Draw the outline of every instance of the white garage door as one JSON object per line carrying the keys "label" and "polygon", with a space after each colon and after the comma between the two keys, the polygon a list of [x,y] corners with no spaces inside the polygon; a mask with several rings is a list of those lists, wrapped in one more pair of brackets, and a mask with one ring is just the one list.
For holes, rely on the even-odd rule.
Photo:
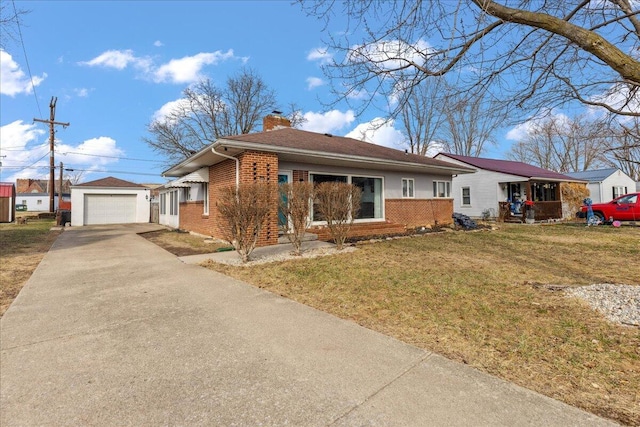
{"label": "white garage door", "polygon": [[110,194],[85,194],[84,199],[84,225],[109,224],[136,223],[136,195]]}

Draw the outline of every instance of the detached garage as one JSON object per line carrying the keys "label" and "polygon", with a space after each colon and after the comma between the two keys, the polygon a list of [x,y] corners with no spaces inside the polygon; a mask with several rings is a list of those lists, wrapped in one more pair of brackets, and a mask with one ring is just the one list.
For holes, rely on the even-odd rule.
{"label": "detached garage", "polygon": [[150,216],[150,191],[147,187],[112,177],[97,180],[77,185],[71,187],[71,226],[110,224],[148,223]]}

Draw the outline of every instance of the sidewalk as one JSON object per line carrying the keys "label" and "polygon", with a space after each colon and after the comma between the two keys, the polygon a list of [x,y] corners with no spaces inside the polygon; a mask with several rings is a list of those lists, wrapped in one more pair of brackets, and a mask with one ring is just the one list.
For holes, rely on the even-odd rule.
{"label": "sidewalk", "polygon": [[615,424],[590,414],[367,329],[195,265],[185,263],[136,234],[149,226],[102,226],[65,229],[0,322],[1,337],[0,384],[0,425],[5,426],[284,426],[591,426]]}

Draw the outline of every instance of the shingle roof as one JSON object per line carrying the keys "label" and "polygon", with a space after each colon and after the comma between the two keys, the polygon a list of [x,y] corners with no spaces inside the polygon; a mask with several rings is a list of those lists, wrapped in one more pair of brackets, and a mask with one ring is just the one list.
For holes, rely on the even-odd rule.
{"label": "shingle roof", "polygon": [[146,188],[142,185],[138,184],[127,181],[113,177],[104,178],[88,182],[76,185],[76,187],[129,187],[127,188],[135,187]]}
{"label": "shingle roof", "polygon": [[521,162],[504,160],[483,158],[457,155],[448,153],[440,153],[439,155],[446,156],[477,168],[502,173],[530,178],[541,178],[564,181],[576,181],[581,179],[572,177],[525,163]]}
{"label": "shingle roof", "polygon": [[220,140],[244,142],[288,149],[304,150],[332,154],[414,163],[433,166],[446,167],[451,167],[451,163],[415,154],[407,153],[403,151],[350,138],[312,132],[289,128],[281,128],[276,130],[225,137]]}
{"label": "shingle roof", "polygon": [[615,168],[608,168],[606,169],[584,171],[567,173],[566,175],[576,178],[586,180],[590,182],[601,182],[616,172],[618,170]]}

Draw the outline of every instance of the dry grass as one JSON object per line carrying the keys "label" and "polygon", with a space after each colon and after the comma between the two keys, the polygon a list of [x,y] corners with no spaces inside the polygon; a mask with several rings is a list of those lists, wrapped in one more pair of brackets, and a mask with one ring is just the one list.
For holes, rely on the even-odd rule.
{"label": "dry grass", "polygon": [[62,231],[49,231],[54,224],[54,220],[32,220],[27,224],[0,224],[0,257],[2,264],[0,271],[0,317],[7,310],[55,240]]}
{"label": "dry grass", "polygon": [[229,245],[187,233],[174,230],[162,230],[153,232],[141,233],[140,235],[168,251],[177,256],[184,256],[211,253],[222,247],[229,247]]}
{"label": "dry grass", "polygon": [[561,285],[588,285],[598,283],[640,284],[640,227],[591,227],[564,225],[540,226],[505,225],[498,231],[444,233],[363,245],[356,252],[314,259],[289,261],[242,268],[212,263],[208,267],[274,292],[464,363],[591,412],[630,425],[640,425],[640,329],[610,323],[580,300],[565,297],[563,293],[532,285],[538,283]]}

